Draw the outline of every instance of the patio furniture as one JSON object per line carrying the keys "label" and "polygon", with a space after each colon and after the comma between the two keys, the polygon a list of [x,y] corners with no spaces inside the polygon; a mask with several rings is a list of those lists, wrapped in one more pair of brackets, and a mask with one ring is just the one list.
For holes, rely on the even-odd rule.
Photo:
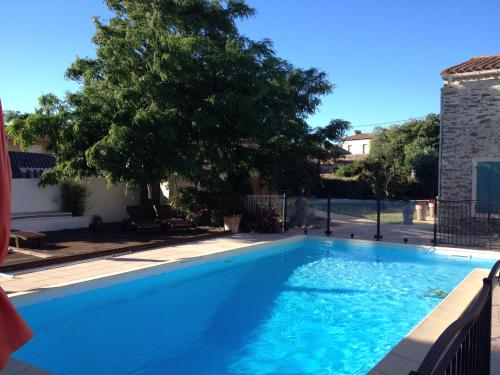
{"label": "patio furniture", "polygon": [[127,206],[126,208],[129,218],[127,223],[131,226],[135,228],[137,232],[148,230],[161,230],[161,224],[156,222],[152,220],[147,220],[144,210],[141,206]]}
{"label": "patio furniture", "polygon": [[158,222],[164,226],[171,229],[188,229],[192,227],[191,223],[188,222],[181,218],[176,217],[174,210],[168,205],[160,205],[154,204],[153,207],[157,216]]}
{"label": "patio furniture", "polygon": [[22,240],[24,241],[33,240],[37,243],[37,247],[40,248],[41,246],[41,239],[45,237],[46,237],[46,235],[42,233],[37,232],[27,231],[12,230],[10,234],[10,238],[15,240],[15,244],[18,249],[22,246],[20,246],[20,241]]}

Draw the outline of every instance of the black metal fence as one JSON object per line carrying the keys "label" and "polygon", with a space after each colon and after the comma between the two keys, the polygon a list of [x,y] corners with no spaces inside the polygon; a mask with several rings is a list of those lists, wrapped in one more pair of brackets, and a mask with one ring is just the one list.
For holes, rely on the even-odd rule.
{"label": "black metal fence", "polygon": [[368,200],[358,199],[337,199],[325,197],[291,196],[281,195],[247,196],[247,210],[253,214],[264,214],[270,210],[279,211],[282,228],[310,234],[332,236],[338,238],[351,238],[369,240],[381,240],[419,244],[430,244],[434,237],[434,209],[431,209],[428,201],[393,200],[383,199],[379,200],[373,199]]}
{"label": "black metal fence", "polygon": [[424,200],[388,200],[337,199],[322,197],[288,196],[284,193],[274,195],[252,195],[247,197],[247,211],[256,214],[264,214],[271,210],[279,215],[282,230],[292,229],[310,233],[346,238],[370,239],[409,243],[494,248],[500,249],[500,201],[455,201],[438,199]]}
{"label": "black metal fence", "polygon": [[500,202],[496,201],[463,200],[458,201],[437,199],[437,231],[436,236],[437,244],[442,244],[494,248],[500,246]]}
{"label": "black metal fence", "polygon": [[492,294],[496,275],[500,267],[500,261],[497,261],[490,272],[489,276],[483,280],[483,286],[479,294],[464,313],[444,331],[431,348],[424,359],[417,371],[412,371],[409,375],[463,375],[490,374],[491,343]]}

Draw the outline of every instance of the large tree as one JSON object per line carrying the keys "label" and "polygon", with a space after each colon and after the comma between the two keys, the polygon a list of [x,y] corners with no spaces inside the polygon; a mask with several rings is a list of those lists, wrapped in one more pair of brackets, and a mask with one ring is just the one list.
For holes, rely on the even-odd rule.
{"label": "large tree", "polygon": [[56,157],[56,167],[43,175],[43,182],[54,183],[63,176],[80,177],[102,174],[110,183],[125,182],[134,188],[148,186],[154,197],[160,181],[170,174],[177,174],[208,188],[232,187],[233,182],[257,172],[276,187],[285,187],[288,168],[315,159],[335,156],[337,150],[331,145],[340,139],[348,128],[348,122],[334,121],[324,129],[312,130],[305,120],[319,105],[321,96],[330,92],[332,88],[324,73],[314,69],[298,69],[276,55],[269,41],[253,41],[237,32],[236,20],[252,16],[255,11],[240,0],[106,0],[113,15],[106,23],[95,17],[96,30],[93,40],[96,46],[96,58],[78,58],[67,70],[66,77],[80,83],[80,89],[61,100],[52,95],[43,96],[34,114],[11,114],[9,132],[25,146],[39,137],[48,138],[50,149]]}

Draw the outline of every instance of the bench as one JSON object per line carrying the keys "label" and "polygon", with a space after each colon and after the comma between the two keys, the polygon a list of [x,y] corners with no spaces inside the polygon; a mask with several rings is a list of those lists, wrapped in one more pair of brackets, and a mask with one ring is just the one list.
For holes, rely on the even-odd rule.
{"label": "bench", "polygon": [[16,248],[20,248],[20,241],[23,240],[23,241],[34,240],[37,242],[37,246],[41,248],[41,239],[47,236],[43,233],[27,231],[12,230],[10,234],[10,238],[15,240],[15,242]]}

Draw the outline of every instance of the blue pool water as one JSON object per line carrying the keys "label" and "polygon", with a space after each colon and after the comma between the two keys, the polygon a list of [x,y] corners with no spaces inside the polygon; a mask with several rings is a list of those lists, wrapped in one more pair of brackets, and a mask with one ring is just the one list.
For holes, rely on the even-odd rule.
{"label": "blue pool water", "polygon": [[433,254],[413,247],[352,241],[336,241],[332,244],[310,238],[272,247],[268,249],[206,264],[122,283],[22,307],[20,311],[36,333],[35,338],[15,354],[16,358],[28,361],[55,374],[364,374],[410,331],[441,299],[425,296],[431,290],[440,289],[451,291],[474,267],[491,268],[493,260],[460,258]]}

